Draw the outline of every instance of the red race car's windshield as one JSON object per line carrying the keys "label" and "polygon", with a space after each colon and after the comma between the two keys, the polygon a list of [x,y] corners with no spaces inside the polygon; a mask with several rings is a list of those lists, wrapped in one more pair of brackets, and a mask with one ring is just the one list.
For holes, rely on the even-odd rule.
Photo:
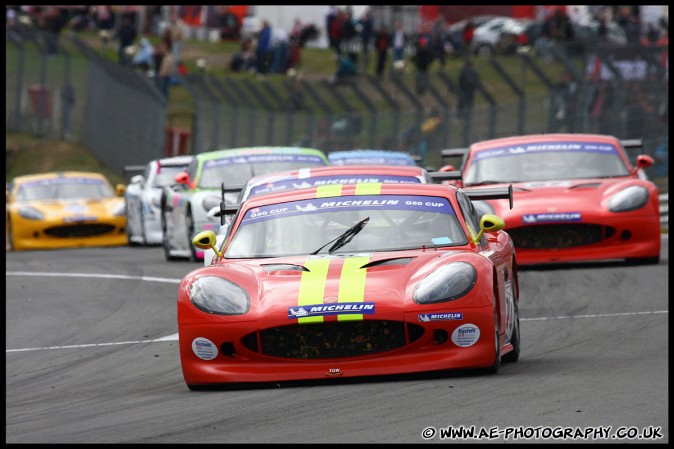
{"label": "red race car's windshield", "polygon": [[204,162],[197,188],[216,189],[221,187],[222,181],[229,185],[243,185],[253,176],[283,171],[295,170],[306,167],[325,166],[325,161],[318,156],[297,154],[271,154],[247,155],[211,160]]}
{"label": "red race car's windshield", "polygon": [[166,187],[171,185],[175,183],[174,177],[178,174],[186,170],[187,166],[161,166],[159,173],[157,173],[152,182],[152,187]]}
{"label": "red race car's windshield", "polygon": [[331,197],[274,204],[247,210],[226,251],[225,258],[261,258],[293,255],[390,251],[427,247],[459,246],[467,244],[467,238],[449,201],[442,197],[406,195],[360,195],[356,196]]}
{"label": "red race car's windshield", "polygon": [[617,148],[609,143],[583,142],[540,142],[485,149],[475,152],[464,173],[463,182],[465,186],[484,184],[541,181],[598,178],[626,176],[630,173]]}
{"label": "red race car's windshield", "polygon": [[16,201],[55,200],[97,199],[114,197],[114,193],[106,183],[99,179],[87,178],[77,178],[70,177],[66,178],[54,178],[27,182],[20,185],[16,197]]}

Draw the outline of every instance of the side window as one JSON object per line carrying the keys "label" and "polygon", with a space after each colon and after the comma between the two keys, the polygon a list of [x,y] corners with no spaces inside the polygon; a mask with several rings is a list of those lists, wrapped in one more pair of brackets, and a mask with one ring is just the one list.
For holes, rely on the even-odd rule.
{"label": "side window", "polygon": [[[471,200],[468,197],[463,191],[459,190],[457,193],[457,199],[462,213],[471,234],[471,238],[474,238],[479,233],[480,229],[479,219]],[[480,240],[480,245],[486,245],[487,243],[486,238],[484,234]]]}

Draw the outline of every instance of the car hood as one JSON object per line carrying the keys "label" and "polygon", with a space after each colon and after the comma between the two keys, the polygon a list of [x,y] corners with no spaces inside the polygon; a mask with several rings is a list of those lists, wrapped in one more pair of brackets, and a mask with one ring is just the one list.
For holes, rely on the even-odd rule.
{"label": "car hood", "polygon": [[[579,213],[596,212],[600,210],[607,210],[607,203],[613,195],[632,185],[640,185],[646,188],[651,192],[654,188],[653,184],[649,181],[633,178],[597,178],[595,179],[569,180],[530,182],[512,183],[513,189],[513,209],[509,209],[508,200],[493,200],[489,202],[494,206],[496,214],[507,220],[507,216],[518,216],[531,213],[546,213],[550,212],[563,213]],[[493,184],[484,188],[503,187],[508,185],[504,184]],[[481,187],[465,187],[471,189]]]}
{"label": "car hood", "polygon": [[385,307],[390,310],[401,311],[403,306],[411,304],[413,291],[418,282],[442,265],[458,261],[468,261],[475,265],[487,263],[487,259],[478,255],[467,249],[434,249],[393,252],[290,257],[232,262],[226,262],[200,270],[200,274],[223,276],[243,288],[254,301],[257,297],[258,309],[262,313],[297,307],[303,305],[326,305],[337,303],[359,302],[385,304],[377,307]]}
{"label": "car hood", "polygon": [[76,200],[59,200],[37,201],[29,201],[16,203],[12,206],[15,210],[19,210],[23,207],[31,207],[40,211],[44,216],[45,220],[62,218],[66,219],[70,217],[75,218],[92,217],[100,217],[112,215],[117,210],[124,205],[124,198],[116,198]]}

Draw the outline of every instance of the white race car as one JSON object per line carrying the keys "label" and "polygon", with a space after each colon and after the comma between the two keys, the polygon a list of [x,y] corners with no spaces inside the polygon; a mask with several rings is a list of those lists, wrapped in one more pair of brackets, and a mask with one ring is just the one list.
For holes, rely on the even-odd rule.
{"label": "white race car", "polygon": [[162,241],[161,216],[161,202],[162,188],[175,183],[174,177],[185,170],[194,156],[179,156],[174,157],[152,160],[145,166],[125,166],[125,172],[132,172],[138,169],[143,169],[143,174],[138,174],[132,177],[126,189],[125,198],[127,222],[127,237],[130,245],[159,245]]}
{"label": "white race car", "polygon": [[[350,184],[395,183],[438,183],[443,181],[460,179],[460,172],[456,171],[438,172],[429,172],[425,169],[417,166],[365,165],[340,165],[287,171],[266,175],[258,175],[248,180],[241,190],[236,204],[223,200],[221,205],[215,207],[209,211],[208,217],[215,225],[216,231],[216,248],[220,248],[225,239],[230,221],[241,203],[250,197],[262,194],[275,193],[285,190],[318,187],[322,189],[329,190],[337,185]],[[204,265],[208,266],[217,262],[214,249],[206,249],[204,255]],[[226,198],[227,188],[221,192],[222,199]]]}
{"label": "white race car", "polygon": [[[305,167],[321,167],[330,164],[324,153],[317,149],[294,147],[260,147],[217,150],[196,155],[185,172],[176,175],[174,185],[164,188],[161,202],[162,214],[163,245],[166,261],[178,259],[202,260],[204,251],[195,247],[192,243],[192,239],[197,233],[207,230],[215,230],[215,224],[207,218],[208,211],[220,204],[223,183],[226,188],[236,186],[240,189],[252,176]],[[226,195],[226,201],[234,203],[238,195],[238,192]]]}

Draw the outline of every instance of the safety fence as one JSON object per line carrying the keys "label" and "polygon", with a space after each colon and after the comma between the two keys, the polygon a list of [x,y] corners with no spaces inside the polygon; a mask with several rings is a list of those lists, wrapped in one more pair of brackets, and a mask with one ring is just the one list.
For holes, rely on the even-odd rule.
{"label": "safety fence", "polygon": [[[652,178],[668,177],[668,75],[665,49],[638,47],[623,49],[597,47],[592,54],[572,57],[553,47],[554,62],[525,54],[474,61],[478,75],[472,103],[461,83],[460,71],[440,69],[420,78],[411,64],[400,71],[388,71],[382,79],[365,73],[337,83],[308,77],[270,76],[260,80],[247,76],[217,76],[195,73],[179,78],[179,85],[171,89],[185,89],[187,101],[183,104],[167,103],[153,82],[132,68],[119,66],[90,49],[74,35],[68,40],[74,44],[49,56],[43,35],[34,30],[6,33],[6,128],[12,131],[84,141],[103,164],[122,174],[124,165],[137,165],[165,155],[194,154],[221,148],[263,145],[301,145],[329,151],[356,148],[403,150],[423,155],[426,165],[440,166],[440,149],[465,146],[479,140],[527,133],[584,132],[611,134],[621,139],[641,138],[644,143],[643,152],[653,157],[657,163],[645,171]],[[429,133],[422,130],[434,114],[438,124]]]}

